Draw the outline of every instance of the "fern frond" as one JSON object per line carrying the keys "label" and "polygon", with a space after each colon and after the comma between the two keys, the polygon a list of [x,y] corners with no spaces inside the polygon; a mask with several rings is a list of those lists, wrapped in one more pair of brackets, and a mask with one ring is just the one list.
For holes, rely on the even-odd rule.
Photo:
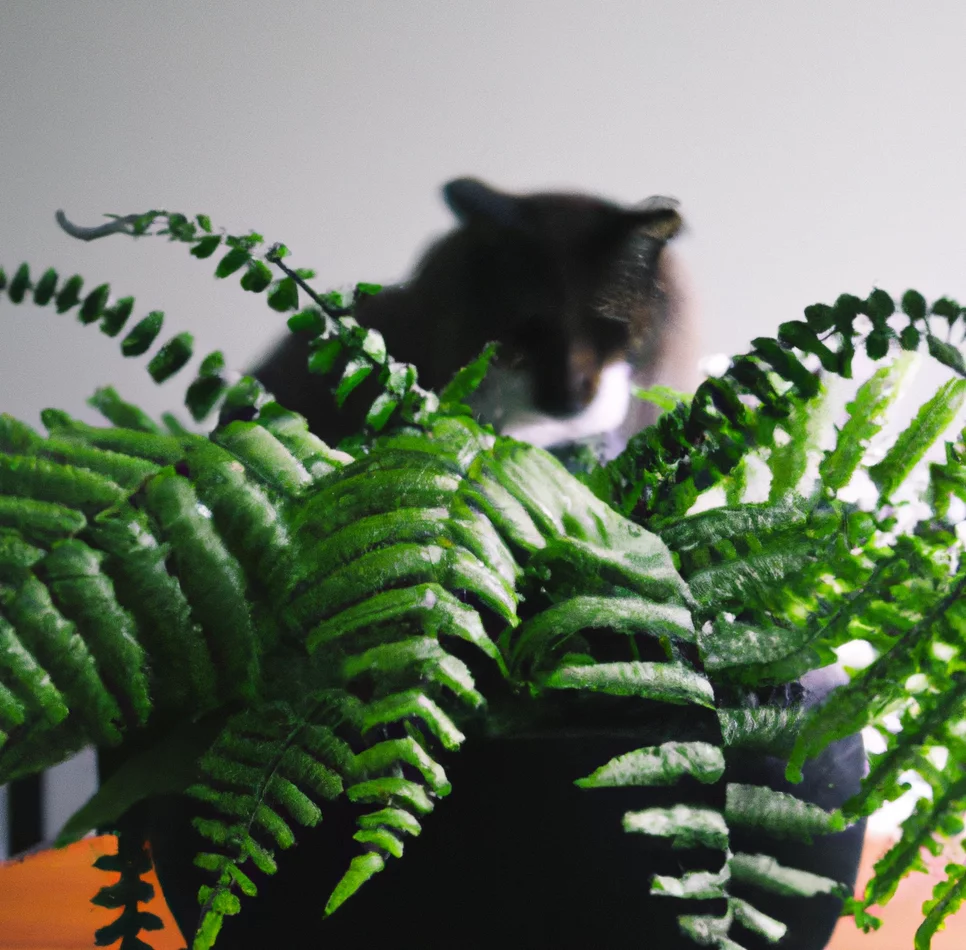
{"label": "fern frond", "polygon": [[880,493],[879,503],[883,504],[892,497],[915,466],[954,419],[966,399],[966,380],[950,380],[941,386],[934,396],[924,404],[908,427],[901,433],[883,459],[869,469],[869,474]]}
{"label": "fern frond", "polygon": [[[27,298],[27,291],[34,289],[30,300],[35,306],[45,307],[53,300],[57,313],[62,314],[76,308],[79,322],[86,325],[100,322],[102,332],[112,337],[120,333],[133,311],[134,299],[126,296],[110,304],[110,287],[106,284],[98,285],[82,299],[83,278],[76,275],[62,282],[56,270],[49,267],[34,285],[27,264],[21,264],[6,289],[8,298],[15,304],[22,304]],[[149,362],[148,369],[155,381],[162,382],[182,369],[192,359],[193,337],[188,333],[181,333],[166,341]],[[164,319],[163,311],[152,311],[127,333],[121,343],[122,355],[132,357],[141,356],[151,348],[161,331]]]}
{"label": "fern frond", "polygon": [[[624,453],[606,466],[604,477],[595,480],[596,489],[626,513],[634,512],[637,521],[683,515],[701,492],[722,481],[751,449],[773,447],[775,429],[818,394],[821,384],[802,359],[815,358],[826,372],[850,379],[856,344],[862,342],[873,361],[886,356],[894,340],[909,351],[919,348],[922,334],[917,325],[929,323],[921,294],[907,293],[909,326],[899,333],[887,323],[896,311],[891,297],[877,288],[864,300],[852,295],[841,295],[832,306],[817,304],[805,309],[806,321],[790,321],[779,326],[778,340],[762,337],[754,339],[752,352],[734,359],[726,373],[700,385],[689,407],[679,406],[662,416],[657,423],[633,438]],[[959,349],[927,332],[926,341],[930,355],[962,376],[966,374],[966,364]],[[952,324],[963,321],[962,307],[945,299],[934,305]],[[856,326],[859,315],[869,318],[873,328],[863,337]],[[755,404],[754,412],[746,404]]]}
{"label": "fern frond", "polygon": [[849,683],[837,690],[821,708],[813,710],[798,736],[789,764],[789,775],[795,775],[805,759],[816,754],[830,742],[851,734],[869,723],[892,701],[902,697],[906,681],[917,669],[917,661],[925,645],[930,643],[936,634],[934,625],[948,623],[948,614],[960,610],[958,603],[966,586],[966,576],[961,575],[945,584],[940,597],[919,604],[919,619],[897,642],[909,644],[904,652],[894,648],[880,656]]}
{"label": "fern frond", "polygon": [[316,800],[335,797],[343,792],[343,776],[352,766],[352,751],[333,731],[340,717],[338,702],[317,705],[313,716],[321,716],[321,722],[298,715],[284,703],[272,703],[232,717],[212,747],[199,761],[203,781],[187,789],[187,794],[213,806],[222,818],[194,820],[194,826],[220,850],[200,854],[195,863],[216,875],[214,886],[206,886],[199,896],[202,906],[195,948],[211,946],[221,926],[222,918],[241,909],[237,892],[253,897],[258,889],[242,868],[249,859],[261,873],[275,873],[275,848],[289,848],[296,840],[286,817],[307,828],[316,825],[323,815]]}
{"label": "fern frond", "polygon": [[966,809],[966,780],[960,775],[952,779],[941,795],[934,801],[919,799],[911,816],[903,823],[901,839],[874,865],[875,875],[865,888],[864,901],[866,906],[874,904],[884,905],[893,896],[900,881],[911,870],[926,870],[921,854],[921,849],[925,848],[935,855],[941,853],[942,846],[934,839],[947,821],[956,834],[963,829],[961,816]]}
{"label": "fern frond", "polygon": [[854,399],[846,407],[848,415],[846,422],[838,432],[835,446],[824,455],[819,470],[821,480],[828,491],[835,492],[847,485],[861,463],[871,440],[881,431],[886,413],[897,397],[904,379],[911,369],[913,358],[908,354],[903,354],[888,365],[877,370],[857,391]]}
{"label": "fern frond", "polygon": [[43,418],[51,433],[46,439],[5,416],[0,422],[0,504],[4,631],[9,647],[3,686],[17,698],[8,715],[40,705],[61,727],[53,732],[15,733],[0,762],[4,775],[24,769],[27,761],[52,763],[88,738],[103,743],[118,743],[123,730],[148,723],[156,696],[162,710],[203,711],[223,696],[254,695],[260,683],[259,657],[279,639],[278,621],[252,615],[252,596],[280,605],[292,582],[290,567],[292,549],[283,508],[310,480],[306,470],[267,429],[237,424],[223,435],[226,448],[194,435],[164,435],[152,429],[99,429],[73,420],[62,412],[46,411]]}
{"label": "fern frond", "polygon": [[155,914],[138,909],[138,904],[148,902],[154,895],[154,887],[140,878],[151,869],[151,861],[143,841],[132,828],[128,828],[117,835],[117,855],[105,855],[95,860],[95,867],[103,871],[119,873],[120,877],[116,884],[103,887],[90,901],[96,905],[111,909],[120,909],[121,913],[112,923],[98,929],[94,935],[96,947],[109,946],[119,941],[121,950],[151,950],[150,945],[138,938],[141,931],[154,931],[162,929],[164,922]]}
{"label": "fern frond", "polygon": [[917,930],[914,941],[915,950],[929,950],[932,938],[938,930],[942,929],[944,920],[956,913],[966,900],[966,865],[951,863],[945,867],[946,879],[935,886],[932,899],[924,903],[923,908],[926,918]]}
{"label": "fern frond", "polygon": [[819,656],[811,647],[807,629],[745,624],[719,617],[703,630],[699,638],[701,654],[707,670],[727,680],[754,686],[766,682],[792,682],[811,669],[817,668],[821,663]]}
{"label": "fern frond", "polygon": [[906,790],[900,786],[902,774],[908,770],[916,752],[926,746],[943,746],[956,740],[946,732],[966,715],[966,679],[960,671],[952,675],[941,691],[924,691],[915,695],[915,700],[906,707],[900,720],[901,730],[894,734],[888,733],[888,745],[884,752],[873,755],[871,769],[863,781],[862,792],[843,805],[843,812],[850,817],[860,817],[870,815],[889,801],[897,798]]}

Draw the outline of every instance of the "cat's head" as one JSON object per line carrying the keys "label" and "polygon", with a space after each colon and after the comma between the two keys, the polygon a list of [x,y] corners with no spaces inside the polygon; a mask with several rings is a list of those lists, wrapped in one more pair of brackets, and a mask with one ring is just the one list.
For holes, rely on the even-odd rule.
{"label": "cat's head", "polygon": [[[673,199],[653,198],[637,206],[625,207],[590,196],[559,193],[516,195],[501,192],[475,179],[461,178],[446,184],[442,194],[462,225],[466,249],[462,279],[471,286],[472,320],[501,344],[493,381],[504,391],[527,389],[531,412],[565,420],[585,413],[604,397],[612,401],[612,379],[620,365],[648,360],[648,346],[656,350],[662,333],[657,267],[662,247],[681,229],[682,221]],[[520,409],[519,403],[495,411],[501,417]]]}

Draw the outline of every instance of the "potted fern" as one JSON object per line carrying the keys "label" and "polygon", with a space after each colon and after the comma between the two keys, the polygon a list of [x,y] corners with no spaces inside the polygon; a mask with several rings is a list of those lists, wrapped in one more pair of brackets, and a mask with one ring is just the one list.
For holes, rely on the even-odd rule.
{"label": "potted fern", "polygon": [[[220,352],[202,358],[184,401],[198,422],[220,407],[228,422],[202,437],[168,414],[158,423],[107,388],[91,399],[111,425],[97,428],[48,409],[45,436],[6,415],[0,421],[0,782],[31,774],[92,743],[101,751],[102,787],[61,832],[64,844],[96,827],[118,831],[118,855],[104,864],[121,877],[96,898],[121,912],[97,943],[136,947],[158,921],[138,908],[149,846],[168,900],[192,948],[390,937],[406,946],[610,946],[638,931],[660,946],[823,946],[842,901],[864,926],[937,836],[958,832],[966,802],[962,724],[962,573],[953,513],[966,496],[962,438],[930,469],[920,514],[900,531],[901,485],[952,420],[966,393],[962,378],[942,385],[876,465],[864,462],[910,352],[921,349],[962,377],[966,371],[955,336],[964,323],[959,304],[906,292],[898,307],[884,290],[808,308],[665,413],[615,460],[574,477],[544,451],[494,435],[471,421],[463,402],[485,372],[488,352],[435,395],[351,317],[353,301],[311,290],[311,272],[289,268],[284,246],[215,232],[206,216],[147,212],[74,234],[165,234],[240,283],[316,340],[311,370],[332,373],[338,400],[371,377],[381,389],[349,453],[328,446],[248,377],[230,383]],[[130,326],[135,301],[22,265],[0,283],[7,300],[70,311],[116,338],[126,356],[149,353],[164,320],[156,310]],[[899,776],[914,767],[935,792],[914,814],[861,900],[852,899],[848,859],[841,874],[820,873],[861,845],[861,818],[901,793]],[[811,429],[826,377],[850,377],[857,348],[882,365],[860,386],[830,449],[816,453]],[[916,938],[923,948],[966,893],[966,869],[951,864]],[[831,694],[818,672],[855,638],[871,643],[876,660]],[[857,731],[900,710],[902,725],[859,788],[862,754]],[[148,360],[151,377],[164,381],[192,361],[192,339],[184,333],[165,341]],[[876,488],[868,504],[846,501],[845,489],[863,476]],[[750,500],[748,474],[766,472],[767,500]]]}

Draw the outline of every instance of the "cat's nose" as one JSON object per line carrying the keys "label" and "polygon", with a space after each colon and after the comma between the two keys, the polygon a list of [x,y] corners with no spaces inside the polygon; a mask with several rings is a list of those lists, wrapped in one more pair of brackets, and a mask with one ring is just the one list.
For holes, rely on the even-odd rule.
{"label": "cat's nose", "polygon": [[598,377],[594,372],[584,370],[573,373],[569,381],[568,390],[568,401],[571,405],[570,412],[577,412],[585,408],[592,400],[596,394]]}
{"label": "cat's nose", "polygon": [[571,350],[568,360],[568,372],[566,382],[567,400],[570,405],[569,411],[573,413],[578,412],[586,407],[593,398],[596,392],[598,381],[598,368],[594,353],[587,345],[576,345]]}
{"label": "cat's nose", "polygon": [[591,374],[573,374],[566,382],[555,401],[554,414],[562,416],[571,416],[582,412],[592,400],[596,391],[596,380]]}
{"label": "cat's nose", "polygon": [[566,380],[562,386],[559,380],[556,384],[535,393],[534,404],[537,409],[551,416],[562,418],[567,418],[578,414],[586,407],[587,403],[573,380]]}

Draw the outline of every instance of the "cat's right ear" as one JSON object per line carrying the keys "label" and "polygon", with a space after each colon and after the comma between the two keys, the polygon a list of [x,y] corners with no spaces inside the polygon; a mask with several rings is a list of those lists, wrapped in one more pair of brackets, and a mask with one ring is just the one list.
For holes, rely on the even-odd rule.
{"label": "cat's right ear", "polygon": [[460,178],[449,182],[442,189],[444,201],[462,223],[487,223],[506,228],[520,228],[525,226],[520,201],[517,197],[496,190],[476,179],[468,178]]}
{"label": "cat's right ear", "polygon": [[636,228],[654,238],[667,242],[682,229],[684,222],[678,210],[679,202],[675,199],[662,196],[653,196],[636,205],[628,212]]}

